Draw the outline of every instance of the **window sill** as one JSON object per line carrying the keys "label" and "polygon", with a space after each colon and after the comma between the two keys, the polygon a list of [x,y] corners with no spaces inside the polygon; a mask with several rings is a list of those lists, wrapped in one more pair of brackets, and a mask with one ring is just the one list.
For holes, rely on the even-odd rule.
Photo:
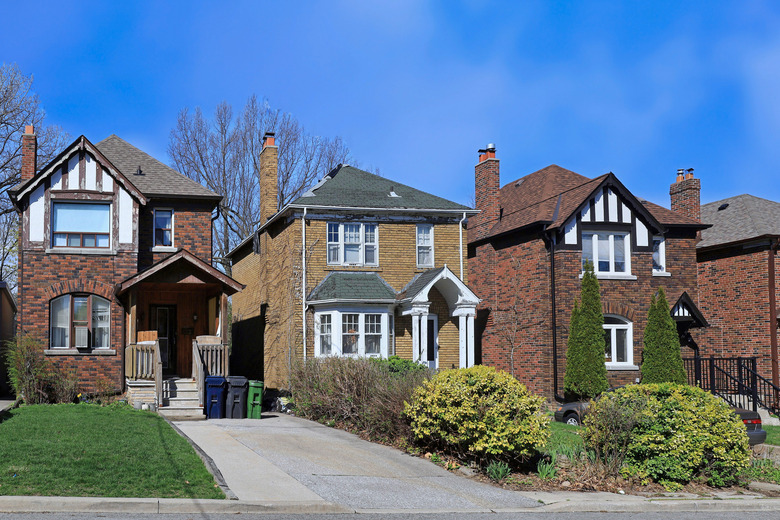
{"label": "window sill", "polygon": [[613,363],[606,363],[606,369],[609,371],[639,371],[639,366],[633,364]]}
{"label": "window sill", "polygon": [[652,274],[652,276],[657,277],[670,277],[671,275],[671,273],[664,271],[653,271]]}
{"label": "window sill", "polygon": [[378,272],[382,270],[379,266],[354,265],[327,265],[324,269],[326,271],[356,270],[367,271],[376,271]]}
{"label": "window sill", "polygon": [[67,254],[88,255],[111,256],[117,256],[117,251],[109,249],[89,248],[57,248],[47,248],[45,251],[46,254]]}
{"label": "window sill", "polygon": [[179,248],[172,246],[154,246],[151,250],[151,251],[156,253],[161,252],[159,253],[177,252]]}
{"label": "window sill", "polygon": [[[608,273],[595,273],[597,279],[602,280],[600,279],[613,280],[637,280],[636,276],[630,274]],[[584,272],[579,274],[579,278],[582,279],[584,275]]]}
{"label": "window sill", "polygon": [[48,356],[116,356],[116,349],[87,349],[65,348],[56,348],[54,349],[48,349],[44,350],[44,354]]}

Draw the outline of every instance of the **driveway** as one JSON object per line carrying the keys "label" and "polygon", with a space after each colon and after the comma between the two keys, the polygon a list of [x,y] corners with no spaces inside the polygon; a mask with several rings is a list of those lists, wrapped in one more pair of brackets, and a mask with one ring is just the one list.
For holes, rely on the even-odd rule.
{"label": "driveway", "polygon": [[283,414],[265,414],[261,420],[213,420],[190,422],[175,422],[176,426],[212,458],[230,488],[240,500],[296,504],[309,510],[337,511],[341,509],[371,512],[407,510],[439,512],[444,511],[483,511],[512,510],[537,507],[539,502],[514,492],[487,485],[449,472],[425,459],[411,456],[394,449],[365,441],[351,434],[310,421]]}

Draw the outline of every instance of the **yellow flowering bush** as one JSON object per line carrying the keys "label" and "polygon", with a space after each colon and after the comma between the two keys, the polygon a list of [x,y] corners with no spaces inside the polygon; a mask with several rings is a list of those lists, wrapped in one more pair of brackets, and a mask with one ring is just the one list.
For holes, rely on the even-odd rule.
{"label": "yellow flowering bush", "polygon": [[645,480],[652,479],[670,489],[676,489],[696,478],[702,478],[712,486],[724,486],[736,483],[738,472],[749,465],[750,453],[745,427],[742,422],[725,402],[700,388],[670,383],[631,385],[612,392],[608,392],[592,403],[585,420],[585,444],[604,458],[621,456],[620,471],[624,476]]}
{"label": "yellow flowering bush", "polygon": [[405,403],[405,415],[410,419],[413,436],[417,442],[431,449],[483,461],[490,460],[522,460],[536,453],[546,442],[549,436],[549,417],[542,412],[543,398],[529,393],[526,387],[509,374],[486,366],[475,366],[470,368],[447,370],[441,372],[415,390],[410,403]]}

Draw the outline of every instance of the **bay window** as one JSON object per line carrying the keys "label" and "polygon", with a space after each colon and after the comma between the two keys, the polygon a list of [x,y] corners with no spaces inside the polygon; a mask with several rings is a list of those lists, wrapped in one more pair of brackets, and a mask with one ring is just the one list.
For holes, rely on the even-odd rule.
{"label": "bay window", "polygon": [[391,322],[389,314],[385,312],[372,312],[345,310],[331,310],[331,311],[315,313],[315,355],[319,357],[332,355],[341,356],[352,356],[387,357],[388,333]]}
{"label": "bay window", "polygon": [[377,225],[373,223],[328,223],[327,232],[327,264],[332,265],[361,265],[374,266],[378,265]]}
{"label": "bay window", "polygon": [[594,232],[582,231],[582,263],[583,269],[587,261],[591,262],[597,275],[603,275],[630,276],[631,272],[630,261],[630,234],[626,232]]}
{"label": "bay window", "polygon": [[50,307],[50,348],[77,348],[108,349],[110,345],[110,301],[95,295],[67,294],[51,300]]}
{"label": "bay window", "polygon": [[82,248],[108,248],[110,244],[110,204],[87,203],[77,202],[53,202],[52,207],[52,247]]}

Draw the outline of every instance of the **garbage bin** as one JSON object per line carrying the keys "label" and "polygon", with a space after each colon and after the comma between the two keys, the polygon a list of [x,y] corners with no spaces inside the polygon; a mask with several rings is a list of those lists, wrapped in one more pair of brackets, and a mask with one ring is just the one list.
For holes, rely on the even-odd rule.
{"label": "garbage bin", "polygon": [[237,419],[246,418],[247,404],[247,396],[248,382],[247,378],[240,376],[228,376],[227,381],[228,385],[226,405],[226,413],[225,417]]}
{"label": "garbage bin", "polygon": [[225,418],[225,407],[226,381],[224,377],[212,376],[208,376],[205,381],[206,383],[206,414],[208,419],[217,418]]}
{"label": "garbage bin", "polygon": [[263,392],[263,381],[250,380],[249,384],[247,404],[247,418],[261,419]]}

